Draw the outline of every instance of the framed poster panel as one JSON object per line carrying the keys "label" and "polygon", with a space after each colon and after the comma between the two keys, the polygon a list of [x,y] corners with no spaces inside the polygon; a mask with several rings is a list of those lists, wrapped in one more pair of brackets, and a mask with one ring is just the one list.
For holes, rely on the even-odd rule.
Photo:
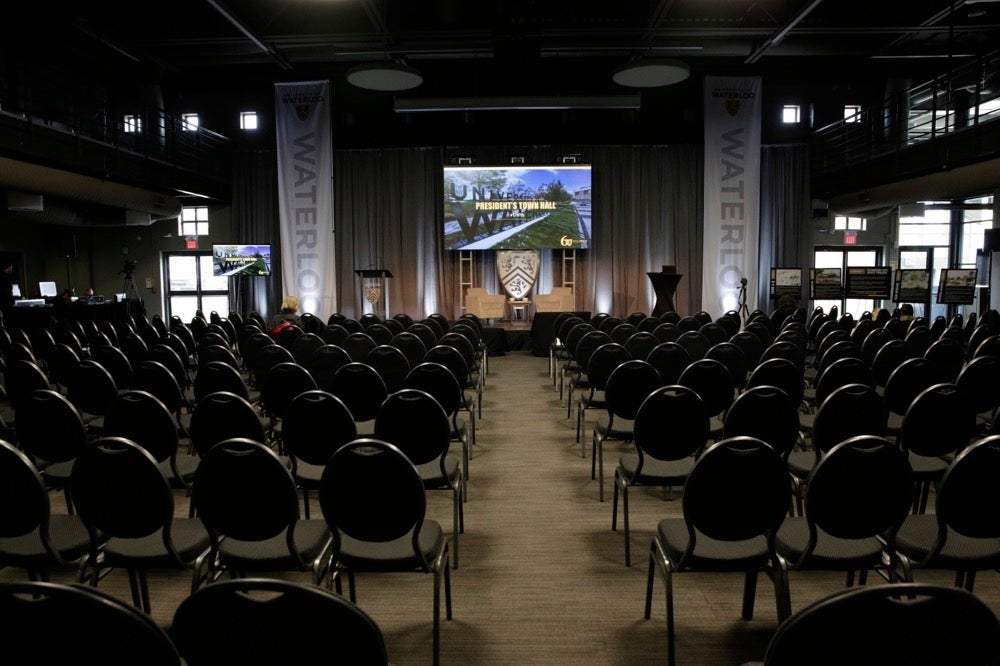
{"label": "framed poster panel", "polygon": [[894,283],[894,292],[892,300],[897,303],[905,302],[918,303],[925,303],[930,300],[931,282],[931,272],[923,269],[901,269],[896,271]]}
{"label": "framed poster panel", "polygon": [[845,297],[861,299],[889,299],[891,295],[891,267],[848,267],[845,282]]}
{"label": "framed poster panel", "polygon": [[810,298],[814,300],[841,300],[843,296],[842,268],[838,267],[834,268],[816,268],[810,269]]}
{"label": "framed poster panel", "polygon": [[949,304],[972,305],[974,301],[978,269],[941,269],[940,283],[938,289],[937,300],[939,304]]}
{"label": "framed poster panel", "polygon": [[802,268],[772,268],[770,272],[770,298],[778,298],[785,294],[791,294],[797,297],[801,297],[802,287]]}

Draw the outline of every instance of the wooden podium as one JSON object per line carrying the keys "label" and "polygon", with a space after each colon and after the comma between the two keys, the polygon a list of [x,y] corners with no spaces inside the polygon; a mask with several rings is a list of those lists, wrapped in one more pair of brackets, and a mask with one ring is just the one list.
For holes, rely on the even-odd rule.
{"label": "wooden podium", "polygon": [[660,272],[648,272],[647,274],[653,286],[656,297],[656,301],[651,316],[658,317],[667,312],[676,311],[674,300],[677,285],[682,277],[682,274],[669,271],[662,271]]}
{"label": "wooden podium", "polygon": [[377,315],[377,305],[381,299],[383,305],[382,319],[389,319],[389,300],[386,280],[394,276],[389,270],[382,268],[355,269],[355,274],[362,278],[362,300],[370,302]]}

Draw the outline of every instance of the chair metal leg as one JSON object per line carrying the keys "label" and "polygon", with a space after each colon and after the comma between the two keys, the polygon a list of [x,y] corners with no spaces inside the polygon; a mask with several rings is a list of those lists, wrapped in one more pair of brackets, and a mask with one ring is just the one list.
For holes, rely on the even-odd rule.
{"label": "chair metal leg", "polygon": [[756,569],[752,569],[745,572],[744,592],[742,612],[742,618],[745,620],[751,620],[753,616],[755,601],[758,573]]}

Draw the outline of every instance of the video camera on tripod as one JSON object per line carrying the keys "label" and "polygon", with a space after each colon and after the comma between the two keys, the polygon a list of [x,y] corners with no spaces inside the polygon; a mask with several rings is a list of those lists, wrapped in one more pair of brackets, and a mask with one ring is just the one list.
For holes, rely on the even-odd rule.
{"label": "video camera on tripod", "polygon": [[123,269],[116,274],[123,275],[127,278],[133,277],[137,264],[134,260],[125,260],[123,264]]}

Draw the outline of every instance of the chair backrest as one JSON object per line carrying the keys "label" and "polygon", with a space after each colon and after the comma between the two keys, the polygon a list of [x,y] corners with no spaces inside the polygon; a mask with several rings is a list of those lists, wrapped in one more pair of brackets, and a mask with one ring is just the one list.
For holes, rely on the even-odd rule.
{"label": "chair backrest", "polygon": [[703,359],[712,345],[710,340],[703,334],[696,330],[692,330],[683,332],[677,339],[676,342],[687,350],[693,361]]}
{"label": "chair backrest", "polygon": [[0,539],[23,537],[37,531],[42,544],[55,562],[68,566],[49,540],[48,527],[51,509],[48,491],[35,465],[24,452],[5,440],[0,440],[0,478],[4,479],[0,487],[0,502],[3,509],[0,513]]}
{"label": "chair backrest", "polygon": [[331,393],[317,389],[303,392],[294,397],[287,408],[282,428],[282,444],[295,463],[302,461],[312,465],[322,466],[326,464],[336,449],[357,437],[356,423],[347,405],[339,398]]}
{"label": "chair backrest", "polygon": [[815,401],[817,405],[821,404],[832,391],[841,386],[851,383],[859,383],[874,387],[875,383],[871,370],[861,359],[854,356],[846,356],[830,363],[817,375],[815,383]]}
{"label": "chair backrest", "polygon": [[438,344],[428,350],[424,357],[424,362],[430,362],[442,364],[449,369],[463,387],[470,386],[472,379],[469,367],[462,353],[455,348],[448,345]]}
{"label": "chair backrest", "polygon": [[462,403],[462,391],[460,383],[451,371],[445,366],[441,364],[427,361],[419,364],[411,369],[404,383],[404,388],[411,388],[427,392],[434,397],[449,416],[453,416],[460,408]]}
{"label": "chair backrest", "polygon": [[338,323],[333,323],[325,326],[319,333],[320,337],[328,344],[341,345],[351,333],[342,325]]}
{"label": "chair backrest", "polygon": [[736,387],[736,382],[728,368],[721,361],[711,358],[704,358],[694,361],[683,371],[677,383],[690,388],[700,396],[710,417],[719,415],[731,405],[735,397]]}
{"label": "chair backrest", "polygon": [[784,358],[794,362],[804,373],[805,365],[805,355],[797,345],[787,340],[781,340],[772,342],[766,346],[761,355],[759,363],[766,361],[773,358]]}
{"label": "chair backrest", "polygon": [[646,359],[653,348],[660,344],[659,340],[649,331],[637,331],[626,340],[624,344],[633,358]]}
{"label": "chair backrest", "polygon": [[67,397],[51,389],[40,389],[33,392],[23,401],[15,414],[14,423],[18,445],[36,464],[72,461],[87,446],[88,434],[79,410]]}
{"label": "chair backrest", "polygon": [[68,379],[67,390],[67,397],[84,413],[96,415],[104,415],[117,394],[118,388],[112,376],[104,366],[92,359],[83,359]]}
{"label": "chair backrest", "polygon": [[912,402],[923,390],[938,382],[935,376],[934,369],[930,362],[920,357],[907,359],[898,365],[892,372],[885,383],[883,393],[886,405],[891,412],[900,415],[904,415]]}
{"label": "chair backrest", "polygon": [[623,322],[613,328],[609,333],[613,342],[614,341],[623,344],[638,330],[635,324]]}
{"label": "chair backrest", "polygon": [[335,384],[336,374],[339,369],[352,361],[347,351],[335,344],[326,344],[314,352],[310,364],[307,369],[313,377],[319,389],[327,391],[332,391]]}
{"label": "chair backrest", "polygon": [[396,334],[390,342],[391,345],[396,347],[402,351],[410,364],[411,368],[422,361],[426,352],[429,347],[425,343],[418,335],[407,330],[401,333]]}
{"label": "chair backrest", "polygon": [[383,323],[378,322],[368,325],[365,329],[365,334],[372,338],[376,343],[377,345],[388,344],[394,334],[392,330]]}
{"label": "chair backrest", "polygon": [[[805,512],[807,519],[824,533],[840,539],[857,540],[881,537],[892,543],[895,533],[909,513],[913,499],[913,473],[906,454],[892,442],[882,437],[869,435],[860,435],[843,440],[825,452],[811,471],[806,485]],[[809,557],[816,542],[812,537],[803,557]]]}
{"label": "chair backrest", "polygon": [[365,332],[356,332],[351,334],[339,345],[347,351],[353,361],[360,362],[364,362],[367,356],[377,345],[376,341]]}
{"label": "chair backrest", "polygon": [[824,453],[846,439],[860,435],[885,436],[888,419],[888,410],[880,395],[872,387],[861,384],[847,384],[834,390],[819,407],[814,420],[812,440],[817,459]]}
{"label": "chair backrest", "polygon": [[715,345],[727,341],[731,337],[726,328],[719,323],[714,321],[702,325],[698,330],[709,339],[711,345]]}
{"label": "chair backrest", "polygon": [[581,337],[575,347],[574,358],[578,372],[586,374],[588,370],[590,359],[597,348],[613,341],[611,335],[603,331],[597,330],[591,330]]}
{"label": "chair backrest", "polygon": [[295,361],[304,367],[309,367],[313,355],[318,349],[326,344],[324,340],[316,333],[305,332],[294,340],[291,346],[290,350]]}
{"label": "chair backrest", "polygon": [[964,341],[957,340],[952,338],[941,338],[931,343],[925,351],[923,357],[931,363],[935,377],[940,382],[955,382],[965,363],[965,350]]}
{"label": "chair backrest", "polygon": [[668,322],[661,322],[652,332],[659,342],[675,342],[677,339],[683,332],[676,324]]}
{"label": "chair backrest", "polygon": [[730,373],[737,389],[741,389],[745,384],[749,367],[747,363],[746,356],[741,348],[733,343],[726,341],[713,345],[706,354],[705,358],[716,360],[722,363]]}
{"label": "chair backrest", "polygon": [[[46,374],[38,364],[32,361],[24,359],[20,359],[12,362],[8,360],[3,372],[6,394],[16,414],[22,401],[27,399],[36,390],[49,390],[53,388]],[[66,381],[71,381],[74,372]]]}
{"label": "chair backrest", "polygon": [[775,357],[764,361],[753,368],[747,381],[747,389],[755,386],[766,385],[776,386],[789,395],[796,405],[800,404],[804,395],[804,388],[803,369],[793,361],[786,358]]}
{"label": "chair backrest", "polygon": [[955,383],[964,391],[974,410],[977,414],[995,410],[1000,404],[1000,382],[995,380],[1000,374],[1000,357],[994,356],[976,356],[969,361],[956,378]]}
{"label": "chair backrest", "polygon": [[99,362],[108,370],[115,382],[116,386],[123,388],[129,386],[134,368],[130,360],[120,348],[110,345],[103,345],[91,348],[91,358]]}
{"label": "chair backrest", "polygon": [[939,520],[939,531],[938,544],[943,549],[950,529],[967,538],[1000,540],[1000,484],[995,483],[1000,471],[1000,435],[990,435],[974,442],[960,452],[949,465],[941,482],[935,503],[935,513]]}
{"label": "chair backrest", "polygon": [[178,454],[179,438],[174,416],[163,402],[150,392],[139,390],[130,390],[119,393],[106,414],[103,435],[125,438],[134,442],[150,453],[157,462],[163,462]]}
{"label": "chair backrest", "polygon": [[[697,535],[702,534],[719,541],[742,541],[771,534],[778,528],[788,512],[791,499],[786,461],[771,447],[761,440],[751,437],[741,436],[721,440],[706,447],[693,466],[684,487],[682,511],[692,537],[689,541],[687,555],[697,548]],[[684,556],[678,563],[681,568],[686,567],[688,557]]]}
{"label": "chair backrest", "polygon": [[237,369],[225,361],[213,360],[203,363],[200,367],[194,379],[194,389],[195,405],[207,395],[219,391],[229,391],[249,400],[249,389],[244,378]]}
{"label": "chair backrest", "polygon": [[241,438],[267,443],[266,431],[259,415],[246,398],[235,393],[226,391],[217,391],[204,395],[196,404],[191,415],[189,432],[192,444],[198,456],[204,456],[211,447],[224,440],[234,438]]}
{"label": "chair backrest", "polygon": [[284,362],[276,365],[269,371],[261,387],[261,402],[266,412],[279,418],[283,418],[289,404],[299,393],[318,388],[314,379],[307,369],[294,362]]}
{"label": "chair backrest", "polygon": [[409,361],[403,351],[390,344],[380,344],[370,352],[365,362],[377,370],[383,380],[389,394],[401,388],[411,366]]}
{"label": "chair backrest", "polygon": [[437,340],[439,336],[438,331],[426,322],[420,321],[414,323],[405,330],[418,336],[424,344],[427,350],[437,344]]}
{"label": "chair backrest", "polygon": [[730,337],[729,342],[736,345],[743,351],[746,358],[748,370],[750,371],[758,365],[765,346],[758,337],[751,332],[745,331],[739,331]]}
{"label": "chair backrest", "polygon": [[759,385],[747,389],[739,394],[726,412],[724,418],[723,439],[738,436],[750,436],[762,440],[776,450],[782,456],[787,457],[798,441],[800,425],[798,405],[785,391],[778,387],[767,385]]}
{"label": "chair backrest", "polygon": [[649,352],[645,359],[658,371],[662,385],[677,384],[681,374],[692,361],[691,356],[685,348],[676,342],[669,341],[660,343]]}
{"label": "chair backrest", "polygon": [[388,394],[385,382],[377,370],[371,366],[364,363],[352,362],[339,367],[335,375],[333,385],[329,391],[341,399],[348,408],[356,422],[362,422],[374,419],[379,407]]}
{"label": "chair backrest", "polygon": [[168,368],[158,361],[149,359],[141,362],[134,372],[130,386],[132,390],[145,391],[157,397],[164,405],[171,414],[177,415],[186,402],[183,392],[174,375]]}
{"label": "chair backrest", "polygon": [[305,663],[332,648],[340,655],[334,659],[367,666],[387,666],[388,660],[384,638],[377,624],[364,610],[339,595],[317,586],[270,578],[243,578],[234,580],[224,580],[202,588],[182,601],[175,611],[170,627],[170,636],[188,666],[214,666],[225,663]]}
{"label": "chair backrest", "polygon": [[953,454],[966,447],[971,441],[976,429],[976,413],[973,400],[966,391],[954,384],[943,383],[930,386],[919,393],[912,401],[904,416],[897,442],[906,449],[920,455],[941,457]]}
{"label": "chair backrest", "polygon": [[105,436],[95,440],[75,461],[72,473],[73,500],[77,512],[90,531],[112,538],[137,539],[163,531],[164,543],[172,547],[170,528],[174,518],[174,499],[170,484],[150,452],[138,443],[126,437]]}
{"label": "chair backrest", "polygon": [[660,376],[657,370],[647,361],[639,359],[632,359],[618,365],[610,374],[605,389],[605,404],[608,412],[615,417],[632,420],[648,395],[661,386]]}
{"label": "chair backrest", "polygon": [[911,357],[906,349],[905,344],[901,339],[894,338],[883,343],[875,353],[871,363],[872,371],[877,385],[884,387],[893,371],[901,364]]}
{"label": "chair backrest", "polygon": [[444,458],[448,451],[451,439],[451,425],[448,415],[432,395],[417,389],[402,389],[389,395],[381,406],[375,420],[374,437],[394,445],[406,455],[414,465],[419,466],[435,461],[441,461],[442,474],[444,470]]}
{"label": "chair backrest", "polygon": [[702,450],[709,438],[709,415],[701,398],[692,389],[672,384],[655,389],[643,400],[635,416],[633,430],[634,440],[639,461],[635,475],[639,476],[647,456],[660,460],[679,460],[695,455]]}
{"label": "chair backrest", "polygon": [[0,583],[0,613],[4,618],[0,631],[5,664],[62,664],[83,661],[114,666],[141,664],[152,666],[178,666],[182,663],[179,654],[167,634],[147,613],[101,590],[83,585],[33,581]]}
{"label": "chair backrest", "polygon": [[[823,598],[800,610],[780,625],[769,641],[763,663],[767,666],[790,666],[807,663],[846,664],[850,663],[913,664],[983,664],[995,662],[1000,650],[1000,621],[992,609],[978,597],[962,588],[922,583],[898,583],[891,585],[872,585],[851,588]],[[906,636],[905,640],[891,640],[896,636]]]}
{"label": "chair backrest", "polygon": [[292,535],[299,516],[299,502],[296,485],[289,469],[266,444],[243,438],[231,438],[218,443],[206,452],[198,465],[192,489],[192,499],[198,514],[212,538],[213,550],[217,550],[223,538],[254,542],[264,541],[284,533]]}
{"label": "chair backrest", "polygon": [[333,534],[335,549],[339,547],[341,535],[366,543],[386,543],[412,534],[413,558],[422,564],[424,570],[431,571],[433,567],[424,557],[418,541],[426,510],[426,497],[423,482],[415,466],[400,449],[389,443],[373,438],[360,438],[337,449],[324,469],[320,484],[319,499],[323,515]]}
{"label": "chair backrest", "polygon": [[596,391],[604,391],[611,373],[620,364],[633,358],[625,346],[615,342],[607,342],[595,349],[589,358],[586,368],[586,372],[589,384]]}

